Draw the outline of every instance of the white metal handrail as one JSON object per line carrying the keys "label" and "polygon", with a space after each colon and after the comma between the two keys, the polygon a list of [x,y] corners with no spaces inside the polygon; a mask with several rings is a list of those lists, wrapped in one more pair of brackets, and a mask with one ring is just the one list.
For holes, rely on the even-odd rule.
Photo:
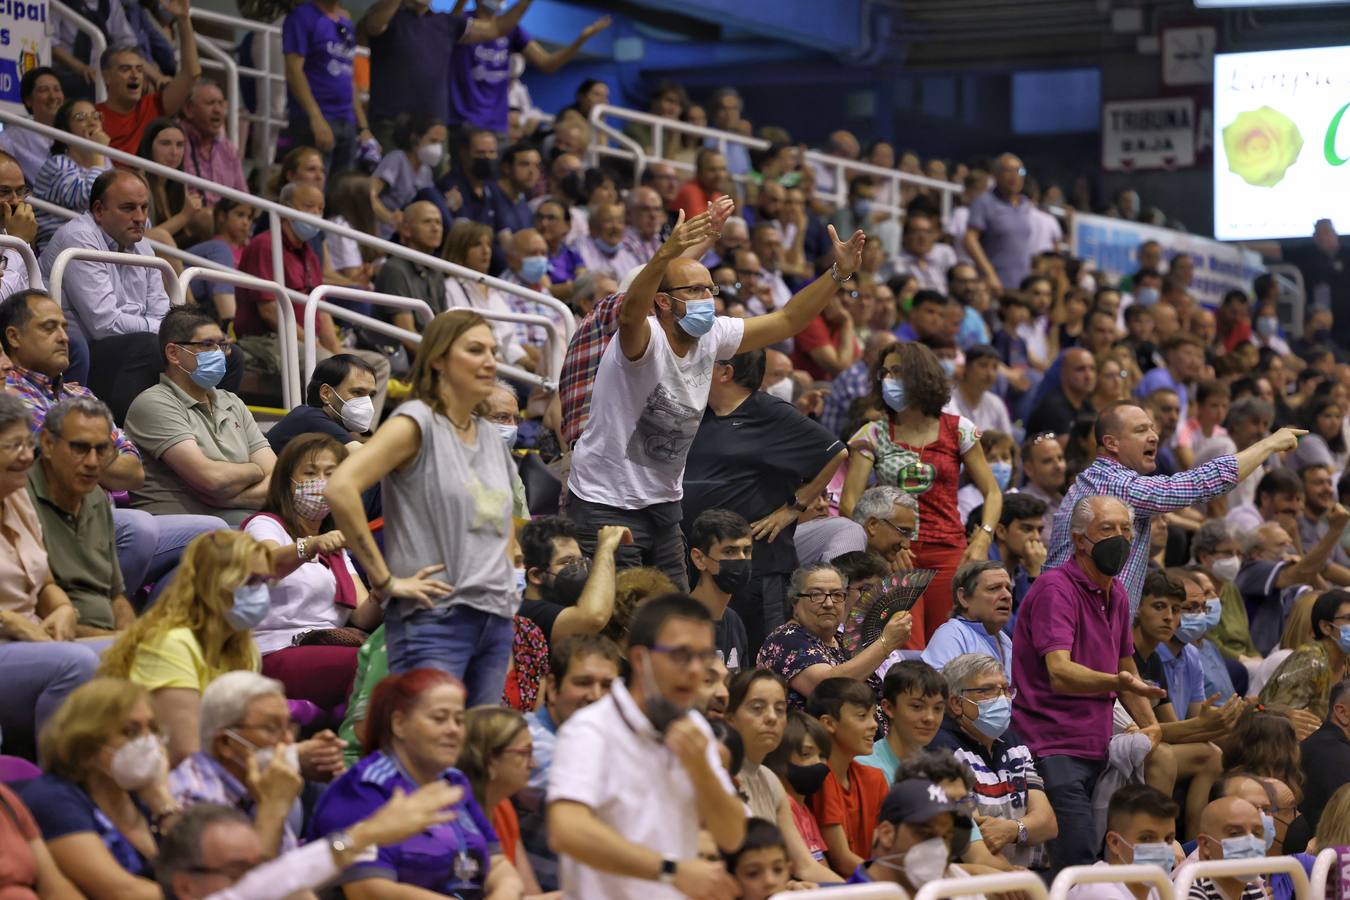
{"label": "white metal handrail", "polygon": [[104,102],[107,96],[106,87],[102,72],[102,56],[107,48],[107,40],[102,31],[87,18],[58,0],[48,0],[48,6],[50,11],[65,19],[79,31],[88,36],[91,42],[91,59],[88,63],[93,70],[95,95],[96,102]]}
{"label": "white metal handrail", "polygon": [[915,896],[913,900],[937,900],[967,895],[976,896],[999,892],[1019,892],[1031,900],[1047,900],[1047,894],[1043,881],[1033,873],[1026,871],[1016,871],[976,876],[968,878],[946,878],[923,886]]}
{"label": "white metal handrail", "polygon": [[284,287],[284,270],[280,263],[281,234],[275,223],[281,218],[306,222],[332,234],[348,238],[362,245],[372,247],[390,256],[404,258],[423,266],[463,280],[481,283],[558,312],[564,323],[565,336],[569,341],[575,330],[575,317],[565,304],[548,294],[497,278],[413,249],[230,187],[213,182],[36,122],[6,109],[0,109],[0,121],[4,126],[26,128],[46,137],[104,155],[117,162],[178,182],[201,192],[209,192],[266,211],[273,220],[273,275]]}
{"label": "white metal handrail", "polygon": [[0,234],[0,249],[11,249],[18,253],[24,262],[27,271],[30,288],[39,289],[44,289],[44,280],[42,276],[39,261],[31,246],[20,238],[6,234]]}
{"label": "white metal handrail", "polygon": [[1336,848],[1326,848],[1317,854],[1309,878],[1310,892],[1309,896],[1317,900],[1321,900],[1327,896],[1328,886],[1332,869],[1338,864],[1340,854]]}
{"label": "white metal handrail", "polygon": [[[178,276],[171,264],[156,256],[79,247],[70,247],[60,252],[53,263],[49,278],[49,295],[62,306],[73,311],[78,318],[79,312],[62,300],[62,292],[65,269],[73,261],[103,262],[135,267],[156,269],[167,278],[166,292],[171,301],[179,292]],[[85,323],[81,322],[81,328],[87,339],[93,339],[85,327]]]}
{"label": "white metal handrail", "polygon": [[[763,150],[771,146],[770,141],[662,117],[651,113],[604,104],[600,104],[592,108],[589,121],[596,130],[612,136],[614,129],[603,121],[606,116],[652,126],[653,154],[638,167],[636,174],[639,178],[645,162],[658,161],[689,168],[663,157],[665,131],[669,131],[714,140],[719,151],[725,153],[727,146],[733,144],[744,146],[749,150]],[[914,175],[809,149],[804,160],[832,170],[835,174],[833,194],[817,195],[841,207],[847,202],[847,175],[868,175],[892,186],[892,193],[898,202],[902,184],[939,191],[943,220],[949,216],[953,201],[962,191],[961,186],[925,176]],[[894,215],[903,213],[902,207],[877,202],[873,207]],[[638,159],[614,148],[603,148],[609,154]]]}
{"label": "white metal handrail", "polygon": [[1076,885],[1109,883],[1130,884],[1149,884],[1156,892],[1158,900],[1173,900],[1175,895],[1172,882],[1160,867],[1151,865],[1123,865],[1089,866],[1081,865],[1064,868],[1054,880],[1049,891],[1049,900],[1066,900],[1069,890]]}
{"label": "white metal handrail", "polygon": [[332,304],[323,303],[329,297],[358,301],[400,310],[411,311],[425,326],[435,315],[429,304],[421,300],[343,286],[322,285],[312,290],[304,306],[304,377],[306,384],[311,379],[317,363],[317,320],[321,305],[328,311],[339,310],[360,317],[363,325],[369,326],[373,323],[388,324]]}
{"label": "white metal handrail", "polygon": [[517,324],[523,324],[543,327],[548,333],[546,348],[549,364],[545,374],[529,373],[515,367],[510,367],[512,372],[524,372],[526,381],[537,385],[550,393],[556,391],[557,382],[561,375],[565,349],[556,325],[551,319],[540,315],[484,310],[468,306],[450,306],[447,310],[463,310],[471,312],[490,321],[501,321]]}
{"label": "white metal handrail", "polygon": [[1193,882],[1199,878],[1232,878],[1277,873],[1289,875],[1293,883],[1295,898],[1310,898],[1308,875],[1299,861],[1289,856],[1231,860],[1195,860],[1183,864],[1174,875],[1175,894],[1179,897],[1188,897]]}
{"label": "white metal handrail", "polygon": [[784,891],[772,895],[769,900],[829,900],[905,900],[906,895],[897,884],[878,882],[877,883],[839,886],[829,886],[801,891]]}
{"label": "white metal handrail", "polygon": [[279,307],[277,336],[280,353],[280,368],[283,376],[282,385],[283,406],[289,410],[300,404],[303,393],[299,378],[298,362],[295,357],[297,350],[297,341],[294,306],[286,289],[276,283],[238,272],[216,270],[194,266],[184,270],[178,278],[177,294],[174,298],[175,305],[186,305],[191,283],[195,280],[220,282],[250,289],[263,293],[271,293],[276,299]]}

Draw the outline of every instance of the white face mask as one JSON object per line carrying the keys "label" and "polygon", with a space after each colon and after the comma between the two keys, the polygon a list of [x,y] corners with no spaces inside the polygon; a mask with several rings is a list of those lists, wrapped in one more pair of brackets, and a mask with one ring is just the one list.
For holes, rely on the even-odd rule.
{"label": "white face mask", "polygon": [[897,871],[903,872],[912,887],[919,888],[931,882],[941,880],[946,873],[949,859],[949,850],[945,841],[938,836],[914,845],[901,856],[903,862],[899,864],[891,861],[897,857],[893,855],[874,859],[875,864]]}
{"label": "white face mask", "polygon": [[118,787],[129,792],[139,791],[153,784],[165,770],[165,758],[164,749],[158,735],[146,734],[125,744],[114,752],[110,766],[110,776]]}
{"label": "white face mask", "polygon": [[783,400],[789,403],[793,402],[793,379],[785,377],[773,385],[764,389],[764,392]]}
{"label": "white face mask", "polygon": [[299,771],[300,765],[297,746],[293,743],[278,744],[270,747],[259,748],[255,745],[232,730],[226,730],[225,734],[248,748],[252,752],[259,773],[263,772],[271,765],[276,754],[280,751],[282,759],[286,766],[295,771]]}
{"label": "white face mask", "polygon": [[1235,556],[1213,560],[1210,568],[1214,576],[1226,582],[1234,582],[1241,566],[1241,559]]}
{"label": "white face mask", "polygon": [[349,400],[345,400],[334,390],[335,399],[340,405],[329,404],[330,408],[337,412],[344,426],[353,433],[362,434],[369,431],[373,418],[374,413],[373,400],[369,396],[354,397]]}
{"label": "white face mask", "polygon": [[423,145],[417,149],[417,156],[421,162],[431,168],[435,168],[441,161],[443,154],[443,145],[436,143]]}

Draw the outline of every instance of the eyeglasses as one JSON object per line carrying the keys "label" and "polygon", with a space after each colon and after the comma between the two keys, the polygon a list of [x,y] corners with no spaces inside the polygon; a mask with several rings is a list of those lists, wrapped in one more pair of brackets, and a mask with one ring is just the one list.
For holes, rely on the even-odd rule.
{"label": "eyeglasses", "polygon": [[495,413],[488,416],[488,420],[497,424],[508,425],[517,425],[519,421],[519,417],[506,413]]}
{"label": "eyeglasses", "polygon": [[31,193],[31,188],[26,184],[18,187],[0,186],[0,200],[6,201],[15,200],[23,201],[29,197]]}
{"label": "eyeglasses", "polygon": [[178,343],[181,347],[200,348],[205,351],[221,350],[223,352],[229,354],[232,350],[235,342],[227,338],[219,340],[187,341]]}
{"label": "eyeglasses", "polygon": [[233,731],[246,731],[253,732],[268,739],[273,743],[279,742],[288,736],[293,738],[297,736],[297,726],[292,722],[288,721],[283,724],[276,722],[266,722],[259,724],[238,724],[233,727]]}
{"label": "eyeglasses", "polygon": [[651,652],[663,654],[677,667],[686,668],[696,661],[700,668],[710,666],[719,656],[717,649],[713,648],[701,651],[696,651],[686,647],[674,647],[663,645],[653,645],[649,648]]}
{"label": "eyeglasses", "polygon": [[697,291],[700,295],[705,294],[709,297],[716,297],[720,295],[722,288],[718,285],[715,284],[711,285],[691,285],[672,287],[663,291],[668,294],[672,294],[676,292]]}
{"label": "eyeglasses", "polygon": [[82,441],[73,441],[60,436],[55,438],[67,445],[74,456],[80,459],[87,457],[91,452],[95,453],[99,461],[105,463],[113,459],[117,453],[117,449],[111,441],[107,441],[94,444]]}
{"label": "eyeglasses", "polygon": [[1010,701],[1016,699],[1018,689],[1010,687],[986,687],[984,688],[974,688],[961,691],[962,696],[975,700],[991,699],[998,697],[1007,697]]}
{"label": "eyeglasses", "polygon": [[796,596],[800,599],[808,599],[814,606],[823,606],[827,599],[834,605],[840,605],[844,603],[847,597],[847,593],[844,589],[828,591],[820,589],[814,589],[807,592],[799,592]]}
{"label": "eyeglasses", "polygon": [[502,748],[499,752],[503,754],[507,754],[520,755],[525,760],[533,759],[534,751],[533,746],[521,748]]}
{"label": "eyeglasses", "polygon": [[8,455],[17,455],[23,452],[34,452],[38,443],[31,435],[15,441],[0,443],[0,451]]}
{"label": "eyeglasses", "polygon": [[912,541],[917,539],[918,534],[916,529],[904,529],[888,519],[882,519],[883,522],[895,530],[901,537]]}
{"label": "eyeglasses", "polygon": [[87,112],[75,113],[70,116],[70,120],[75,123],[80,124],[90,120],[98,122],[102,121],[102,113],[97,110],[92,110]]}

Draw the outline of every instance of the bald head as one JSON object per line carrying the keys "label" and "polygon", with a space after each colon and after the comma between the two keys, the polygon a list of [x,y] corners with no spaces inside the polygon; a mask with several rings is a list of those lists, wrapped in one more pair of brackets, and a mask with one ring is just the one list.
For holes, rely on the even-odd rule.
{"label": "bald head", "polygon": [[423,252],[433,253],[440,247],[443,233],[443,222],[440,212],[436,206],[428,201],[415,201],[404,208],[402,221],[399,228],[400,235],[406,245]]}
{"label": "bald head", "polygon": [[1261,844],[1264,853],[1263,826],[1259,810],[1251,802],[1236,796],[1226,796],[1210,803],[1201,813],[1199,825],[1200,840],[1198,848],[1203,859],[1216,860],[1225,858],[1221,842],[1227,839],[1254,836]]}
{"label": "bald head", "polygon": [[546,241],[536,229],[532,228],[518,230],[512,235],[508,249],[508,263],[513,270],[518,270],[524,258],[532,256],[548,256],[548,247]]}

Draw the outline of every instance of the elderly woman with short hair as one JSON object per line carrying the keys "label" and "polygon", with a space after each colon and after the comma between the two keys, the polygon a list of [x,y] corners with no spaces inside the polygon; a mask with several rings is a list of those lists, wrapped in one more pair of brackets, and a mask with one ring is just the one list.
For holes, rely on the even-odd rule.
{"label": "elderly woman with short hair", "polygon": [[249,815],[268,855],[286,852],[298,846],[297,833],[302,826],[303,812],[296,799],[303,785],[285,690],[281,681],[243,670],[226,673],[212,681],[202,693],[199,710],[200,750],[189,755],[169,775],[169,788],[176,801],[184,808],[201,804],[218,804],[238,808]]}
{"label": "elderly woman with short hair", "polygon": [[[847,580],[833,565],[815,564],[798,568],[792,576],[787,590],[793,617],[768,635],[757,656],[757,667],[773,670],[789,683],[788,701],[792,708],[804,709],[806,699],[823,679],[837,677],[864,679],[879,697],[881,684],[875,672],[891,652],[902,647],[909,638],[912,620],[908,612],[896,614],[887,623],[880,637],[851,658],[839,641],[838,631],[842,621],[847,593]],[[882,736],[887,728],[880,716]]]}

